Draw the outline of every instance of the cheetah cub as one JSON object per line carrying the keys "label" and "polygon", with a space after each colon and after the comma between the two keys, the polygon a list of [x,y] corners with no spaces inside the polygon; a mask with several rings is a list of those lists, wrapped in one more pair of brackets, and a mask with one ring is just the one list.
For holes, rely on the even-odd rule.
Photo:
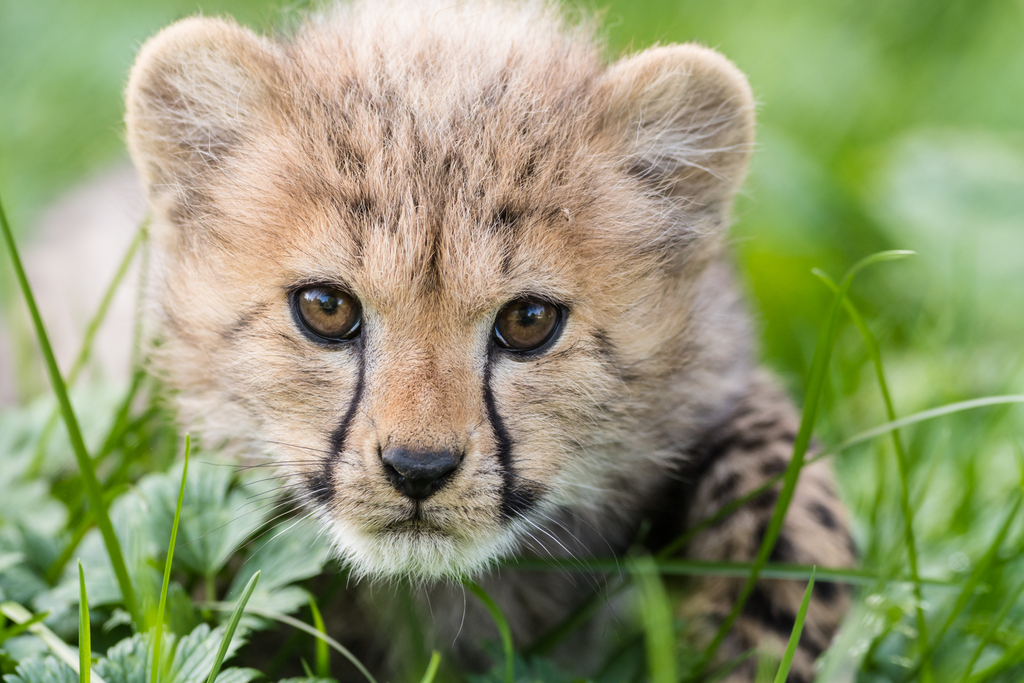
{"label": "cheetah cub", "polygon": [[[143,45],[127,89],[127,138],[153,214],[154,270],[148,295],[157,329],[153,366],[174,388],[183,425],[212,443],[230,442],[275,459],[359,578],[413,578],[439,642],[470,667],[485,663],[476,639],[492,633],[489,618],[451,579],[471,575],[498,601],[523,646],[564,619],[594,588],[578,574],[493,568],[504,557],[606,557],[625,554],[640,538],[652,552],[786,467],[798,425],[793,406],[757,366],[752,330],[729,265],[726,231],[732,199],[743,178],[753,141],[754,102],[745,77],[723,56],[694,44],[659,46],[607,64],[591,27],[569,22],[544,2],[389,0],[334,7],[281,38],[263,38],[225,19],[193,18],[176,23]],[[852,561],[846,518],[826,467],[804,469],[774,560],[842,567]],[[790,632],[804,585],[764,580],[718,653],[723,662],[752,648],[781,647]],[[747,562],[755,556],[776,498],[770,491],[690,540],[686,557]],[[819,582],[790,680],[809,680],[849,601],[836,585]],[[690,597],[679,610],[697,642],[709,640],[738,593],[740,581],[706,577],[684,585]],[[566,656],[580,660],[602,647],[597,628]],[[753,680],[752,659],[729,680]],[[366,624],[387,619],[369,608]]]}

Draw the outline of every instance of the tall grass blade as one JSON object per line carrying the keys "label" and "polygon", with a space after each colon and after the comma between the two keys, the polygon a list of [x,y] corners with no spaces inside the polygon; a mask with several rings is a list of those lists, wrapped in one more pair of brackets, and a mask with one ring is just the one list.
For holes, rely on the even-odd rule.
{"label": "tall grass blade", "polygon": [[207,679],[207,683],[214,683],[219,673],[232,639],[250,598],[259,580],[261,571],[257,570],[247,583],[240,597],[232,614],[222,640],[213,666]]}
{"label": "tall grass blade", "polygon": [[[329,648],[326,642],[321,639],[317,638],[315,642],[316,653],[317,677],[322,678],[330,678],[330,659]],[[316,603],[311,595],[309,602],[314,624],[317,630],[326,635],[326,630],[324,621]]]}
{"label": "tall grass blade", "polygon": [[631,572],[638,590],[642,622],[645,634],[645,647],[647,654],[649,677],[652,683],[678,683],[675,650],[675,638],[670,603],[653,558],[649,556],[642,556],[634,559],[631,563]]}
{"label": "tall grass blade", "polygon": [[21,261],[3,206],[0,200],[0,228],[13,263],[15,274],[31,316],[45,362],[61,411],[78,465],[86,493],[118,582],[124,603],[137,628],[141,628],[143,623],[134,589],[129,576],[120,544],[112,526],[97,478],[64,383],[58,367],[42,320]]}
{"label": "tall grass blade", "polygon": [[161,661],[162,633],[164,622],[164,615],[174,552],[176,544],[176,538],[183,501],[191,446],[190,441],[190,436],[185,434],[185,451],[182,478],[172,526],[171,535],[166,559],[154,633],[153,650],[153,663],[150,679],[151,683],[157,683]]}
{"label": "tall grass blade", "polygon": [[852,266],[845,275],[839,291],[831,303],[816,346],[806,392],[800,426],[794,445],[791,460],[784,474],[783,482],[774,511],[769,523],[753,567],[736,601],[733,609],[724,621],[704,654],[702,669],[711,661],[745,606],[757,582],[761,569],[765,566],[778,538],[804,462],[804,457],[809,446],[831,355],[837,333],[842,301],[848,292],[857,273],[866,267],[880,262],[904,258],[913,252],[903,251],[885,251],[866,257]]}
{"label": "tall grass blade", "polygon": [[[278,612],[252,607],[248,607],[245,611],[251,614],[280,622],[301,630],[327,643],[333,649],[343,656],[371,683],[378,683],[372,675],[351,651],[326,634],[322,633],[315,628],[293,617]],[[217,602],[199,603],[201,609],[224,611],[232,610],[236,607],[229,603]]]}
{"label": "tall grass blade", "polygon": [[[923,653],[928,647],[927,624],[923,608],[923,598],[920,579],[917,546],[913,528],[913,511],[910,504],[909,485],[909,464],[898,430],[893,430],[891,434],[900,476],[901,495],[900,501],[904,522],[904,540],[907,550],[911,575],[914,582],[915,612],[920,646]],[[851,319],[860,332],[875,370],[878,383],[885,404],[888,420],[893,423],[897,419],[885,376],[879,346],[875,337],[855,306],[849,299],[846,291],[842,291],[822,270],[815,269],[813,273],[825,282],[841,300],[843,305]],[[934,678],[929,659],[922,655],[922,678],[926,683]]]}
{"label": "tall grass blade", "polygon": [[[145,233],[148,222],[148,217],[141,223],[118,267],[114,277],[105,291],[99,306],[87,325],[81,347],[65,379],[66,387],[73,386],[91,354],[95,337],[103,323],[115,295],[127,273]],[[32,475],[38,474],[45,458],[46,449],[60,416],[59,406],[53,409],[36,444],[33,461],[28,471]]]}
{"label": "tall grass blade", "polygon": [[90,683],[91,679],[91,630],[88,601],[83,568],[79,560],[78,569],[80,584],[79,625],[79,683]]}
{"label": "tall grass blade", "polygon": [[421,683],[433,683],[435,677],[441,660],[440,652],[433,651],[427,668],[420,682]]}
{"label": "tall grass blade", "polygon": [[506,619],[498,606],[482,587],[467,578],[463,583],[465,587],[481,601],[493,619],[501,637],[505,658],[505,664],[504,683],[514,683],[514,653],[511,632]]}
{"label": "tall grass blade", "polygon": [[775,678],[775,683],[786,683],[793,659],[799,644],[805,619],[809,607],[816,575],[812,572],[798,612],[796,616],[792,632]]}

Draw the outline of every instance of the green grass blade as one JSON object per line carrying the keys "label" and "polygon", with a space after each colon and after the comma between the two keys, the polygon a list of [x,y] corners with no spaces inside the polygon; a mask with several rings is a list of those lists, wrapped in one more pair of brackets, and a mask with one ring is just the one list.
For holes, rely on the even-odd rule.
{"label": "green grass blade", "polygon": [[[904,528],[904,540],[907,550],[911,575],[914,582],[915,612],[920,646],[923,652],[927,650],[929,641],[926,621],[923,608],[923,598],[920,580],[917,547],[913,526],[913,511],[910,504],[909,483],[909,463],[898,430],[893,430],[891,434],[900,477],[900,503],[903,514]],[[857,309],[847,296],[847,292],[842,290],[822,271],[815,269],[813,273],[825,282],[841,300],[843,305],[851,319],[860,332],[875,370],[878,383],[885,404],[888,420],[893,423],[897,419],[885,376],[879,346],[876,339]],[[926,683],[934,678],[930,668],[930,660],[923,656],[922,679]]]}
{"label": "green grass blade", "polygon": [[421,683],[433,683],[435,677],[441,660],[440,652],[433,651],[427,668],[420,682]]}
{"label": "green grass blade", "polygon": [[307,678],[314,679],[315,675],[309,666],[304,657],[300,658],[300,663]]}
{"label": "green grass blade", "polygon": [[[27,630],[41,639],[55,656],[67,664],[77,673],[79,669],[79,658],[61,638],[43,624],[39,618],[33,615],[20,604],[13,602],[0,603],[0,613],[18,624],[23,625],[29,624]],[[93,683],[106,683],[94,671],[91,675]]]}
{"label": "green grass blade", "polygon": [[[912,678],[917,672],[930,658],[943,639],[955,620],[967,605],[996,559],[998,552],[1019,512],[1023,500],[1019,495],[1006,519],[987,549],[985,553],[972,570],[970,574],[947,617],[936,634],[934,640],[925,647],[921,655],[921,663],[909,673],[906,679]],[[968,670],[972,667],[976,660],[972,660]]]}
{"label": "green grass blade", "polygon": [[[252,614],[284,623],[307,633],[328,643],[330,647],[342,655],[371,683],[377,683],[377,681],[361,662],[349,650],[332,638],[313,627],[301,621],[290,616],[269,610],[249,607],[245,611]],[[231,610],[235,607],[229,603],[217,602],[210,602],[197,605],[202,609],[225,611]]]}
{"label": "green grass blade", "polygon": [[[145,233],[148,218],[141,223],[112,280],[105,291],[99,306],[87,325],[81,347],[64,382],[68,388],[73,386],[91,354],[95,337],[103,323],[114,297],[127,273]],[[53,409],[36,444],[33,462],[28,472],[36,475],[41,469],[45,456],[48,443],[60,417],[59,406]]]}
{"label": "green grass blade", "polygon": [[153,663],[150,679],[151,683],[157,683],[161,662],[160,658],[162,643],[162,633],[164,621],[164,616],[175,547],[186,482],[191,445],[190,436],[186,433],[185,440],[184,464],[181,483],[173,521],[164,572],[154,633],[153,648]]}
{"label": "green grass blade", "polygon": [[27,631],[35,624],[43,622],[50,614],[50,610],[33,616],[27,621],[23,623],[17,623],[5,629],[0,630],[0,644],[9,639],[18,636]]}
{"label": "green grass blade", "polygon": [[711,661],[745,606],[756,584],[761,570],[767,562],[778,538],[802,468],[805,455],[810,443],[834,342],[837,334],[842,301],[859,271],[873,264],[906,257],[913,252],[897,251],[887,251],[869,256],[856,263],[846,273],[839,291],[831,303],[819,336],[813,359],[798,433],[794,443],[792,457],[783,477],[783,482],[779,496],[753,567],[736,601],[733,609],[723,622],[704,654],[702,669]]}
{"label": "green grass blade", "polygon": [[645,634],[645,647],[647,654],[649,676],[651,683],[677,683],[675,639],[670,603],[653,558],[644,555],[631,561],[631,573],[638,589],[642,623]]}
{"label": "green grass blade", "polygon": [[501,637],[505,658],[505,668],[504,679],[505,683],[514,683],[514,652],[511,632],[506,619],[498,606],[480,586],[467,578],[462,584],[481,601],[493,619]]}
{"label": "green grass blade", "polygon": [[993,641],[998,628],[1002,625],[1012,608],[1016,606],[1017,602],[1024,593],[1024,581],[1022,581],[1004,603],[1000,610],[991,621],[986,631],[974,652],[966,667],[960,683],[968,683],[972,676],[974,667],[984,651]]}
{"label": "green grass blade", "polygon": [[64,383],[53,353],[46,331],[24,270],[2,204],[0,200],[0,229],[12,260],[17,280],[28,308],[54,391],[56,395],[83,481],[84,487],[121,591],[124,604],[139,629],[143,624],[134,589],[129,576],[120,544],[113,529],[97,478]]}
{"label": "green grass blade", "polygon": [[[315,641],[317,673],[317,677],[324,678],[330,678],[330,661],[329,648],[326,642],[318,638]],[[317,630],[326,635],[326,628],[321,614],[314,599],[311,595],[309,602],[314,624]]]}
{"label": "green grass blade", "polygon": [[816,575],[812,572],[798,612],[796,616],[794,626],[775,678],[775,683],[785,683],[787,679],[800,639],[805,619],[809,607]]}
{"label": "green grass blade", "polygon": [[212,669],[207,679],[207,683],[214,683],[219,673],[234,634],[245,610],[245,607],[257,585],[261,573],[258,569],[247,583],[234,609],[223,637]]}
{"label": "green grass blade", "polygon": [[79,627],[79,683],[90,683],[91,675],[91,628],[89,614],[89,608],[83,568],[79,560],[78,569],[80,584]]}
{"label": "green grass blade", "polygon": [[907,426],[955,413],[978,408],[1007,404],[1019,404],[1024,403],[1024,394],[1010,394],[972,399],[953,403],[927,410],[893,421],[887,422],[853,436],[832,449],[831,453],[836,453]]}

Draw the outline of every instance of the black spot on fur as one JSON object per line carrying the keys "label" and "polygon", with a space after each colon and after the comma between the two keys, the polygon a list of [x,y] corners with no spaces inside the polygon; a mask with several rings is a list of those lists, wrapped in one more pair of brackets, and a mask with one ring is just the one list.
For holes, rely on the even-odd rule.
{"label": "black spot on fur", "polygon": [[845,539],[847,548],[849,553],[852,558],[856,558],[859,556],[859,552],[855,542],[852,536],[851,536],[848,531],[845,534]]}
{"label": "black spot on fur", "polygon": [[827,581],[816,581],[813,590],[813,592],[816,598],[827,604],[832,604],[839,596],[840,592],[840,588],[836,583]]}
{"label": "black spot on fur", "polygon": [[748,504],[750,508],[761,511],[765,511],[774,507],[778,498],[778,492],[774,489],[767,489],[753,498]]}
{"label": "black spot on fur", "polygon": [[777,476],[786,471],[788,464],[786,461],[779,457],[773,457],[765,460],[762,464],[760,469],[762,474],[766,477],[772,477]]}
{"label": "black spot on fur", "polygon": [[510,203],[506,203],[499,206],[495,211],[491,219],[491,226],[495,231],[515,234],[519,229],[522,223],[524,216],[524,212]]}
{"label": "black spot on fur", "polygon": [[[773,602],[762,586],[758,585],[752,592],[743,610],[744,615],[760,623],[780,636],[784,642],[788,640],[792,632],[795,622],[795,614],[787,608]],[[799,645],[812,659],[816,659],[823,651],[823,647],[812,638],[806,629],[801,636]],[[791,672],[786,681],[792,682],[808,680]]]}
{"label": "black spot on fur", "polygon": [[837,520],[833,513],[825,506],[818,501],[809,506],[810,511],[817,521],[824,527],[830,530],[836,530],[839,525]]}
{"label": "black spot on fur", "polygon": [[751,593],[743,611],[745,615],[753,619],[782,636],[784,640],[789,638],[795,623],[795,615],[791,611],[772,602],[768,595],[761,586],[756,586]]}
{"label": "black spot on fur", "polygon": [[734,472],[730,472],[725,478],[715,484],[711,492],[711,496],[712,500],[718,503],[723,503],[735,497],[735,491],[740,479],[739,473]]}
{"label": "black spot on fur", "polygon": [[788,563],[796,562],[796,549],[788,537],[783,533],[781,533],[777,539],[769,559],[773,562]]}

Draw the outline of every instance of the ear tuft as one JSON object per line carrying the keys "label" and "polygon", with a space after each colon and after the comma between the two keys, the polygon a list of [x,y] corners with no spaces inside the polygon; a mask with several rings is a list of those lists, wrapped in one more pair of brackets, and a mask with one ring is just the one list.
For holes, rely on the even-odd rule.
{"label": "ear tuft", "polygon": [[276,98],[274,85],[279,68],[274,44],[230,21],[198,17],[180,21],[165,29],[144,44],[132,70],[126,94],[126,118],[128,142],[132,157],[156,206],[171,209],[160,197],[167,192],[176,193],[201,183],[206,174],[250,136],[273,113]]}
{"label": "ear tuft", "polygon": [[712,50],[692,43],[652,48],[614,64],[607,73],[602,87],[612,127],[628,147],[628,158],[633,172],[654,183],[662,192],[691,201],[695,209],[724,213],[744,177],[753,141],[754,109],[753,97],[745,76],[727,58]]}

